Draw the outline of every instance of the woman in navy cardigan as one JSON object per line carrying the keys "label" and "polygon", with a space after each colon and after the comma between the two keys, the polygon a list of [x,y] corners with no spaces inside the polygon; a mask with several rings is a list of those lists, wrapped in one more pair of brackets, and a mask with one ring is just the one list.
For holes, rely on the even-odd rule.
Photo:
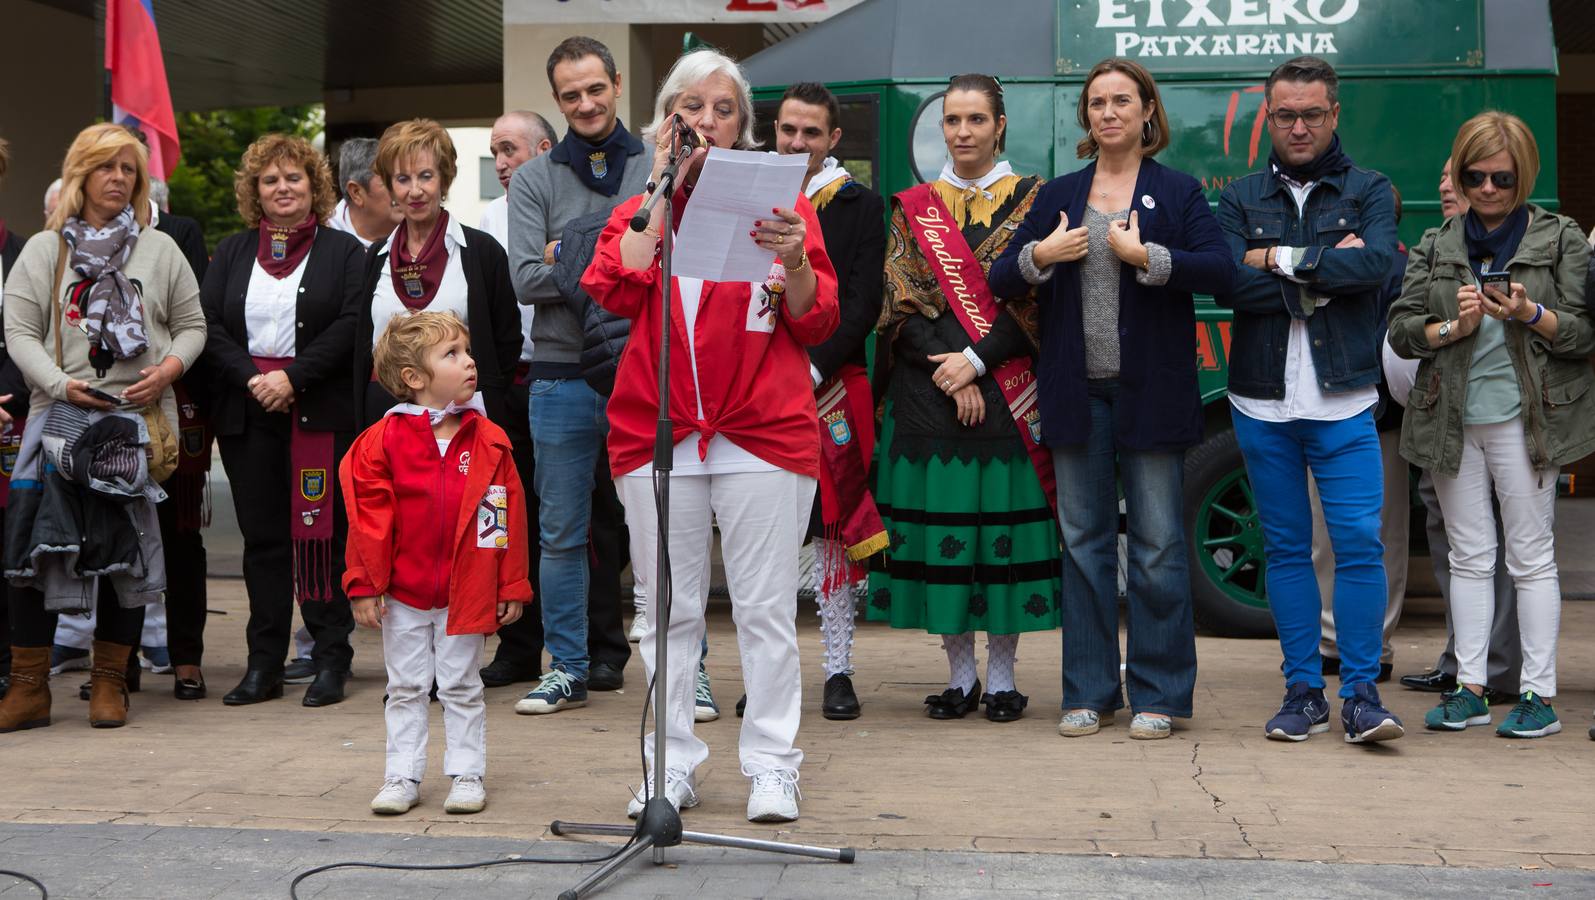
{"label": "woman in navy cardigan", "polygon": [[1183,453],[1202,438],[1202,412],[1197,380],[1193,292],[1216,293],[1228,289],[1236,270],[1198,181],[1150,158],[1168,144],[1168,123],[1155,82],[1142,66],[1124,59],[1107,59],[1093,67],[1082,90],[1076,118],[1088,134],[1078,143],[1078,155],[1094,162],[1046,184],[1007,250],[990,271],[990,285],[998,297],[1018,297],[1037,285],[1041,342],[1037,363],[1042,439],[1053,452],[1065,553],[1063,579],[1063,736],[1088,736],[1125,704],[1119,686],[1116,474],[1123,485],[1128,521],[1128,660],[1124,682],[1133,713],[1129,736],[1142,740],[1169,737],[1172,717],[1190,717],[1196,669],[1195,642],[1181,504]]}

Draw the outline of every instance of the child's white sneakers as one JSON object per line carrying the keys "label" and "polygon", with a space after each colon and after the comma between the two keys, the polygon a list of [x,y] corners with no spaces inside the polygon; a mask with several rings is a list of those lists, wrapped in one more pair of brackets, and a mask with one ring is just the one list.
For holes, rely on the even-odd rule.
{"label": "child's white sneakers", "polygon": [[374,813],[388,815],[395,815],[407,812],[419,803],[419,783],[406,778],[389,778],[371,803],[371,808]]}
{"label": "child's white sneakers", "polygon": [[452,787],[444,803],[444,811],[451,814],[466,814],[480,812],[485,808],[485,788],[481,777],[461,775],[454,778]]}

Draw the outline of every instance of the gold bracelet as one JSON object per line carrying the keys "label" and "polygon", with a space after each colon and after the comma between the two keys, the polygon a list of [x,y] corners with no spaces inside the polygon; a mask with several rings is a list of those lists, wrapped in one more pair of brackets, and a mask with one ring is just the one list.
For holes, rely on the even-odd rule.
{"label": "gold bracelet", "polygon": [[800,261],[798,265],[787,269],[788,276],[802,271],[808,267],[809,262],[805,247],[801,253]]}

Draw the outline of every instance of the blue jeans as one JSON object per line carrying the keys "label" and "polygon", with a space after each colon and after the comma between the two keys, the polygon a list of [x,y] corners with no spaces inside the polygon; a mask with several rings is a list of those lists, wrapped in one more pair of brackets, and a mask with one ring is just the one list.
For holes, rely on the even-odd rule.
{"label": "blue jeans", "polygon": [[588,546],[595,467],[608,430],[604,399],[580,379],[535,379],[529,389],[529,416],[535,456],[534,486],[540,500],[539,515],[541,559],[538,598],[541,604],[546,646],[553,667],[585,682],[588,675]]}
{"label": "blue jeans", "polygon": [[1298,420],[1281,423],[1261,421],[1232,409],[1234,429],[1246,466],[1263,531],[1266,557],[1266,587],[1284,658],[1286,684],[1304,682],[1321,689],[1324,685],[1319,647],[1321,635],[1321,598],[1311,562],[1312,518],[1306,482],[1309,468],[1316,482],[1336,563],[1333,610],[1340,661],[1341,697],[1351,697],[1353,684],[1373,684],[1378,676],[1387,588],[1380,531],[1383,496],[1383,480],[1379,441],[1371,409],[1341,421]]}
{"label": "blue jeans", "polygon": [[1059,495],[1059,517],[1064,543],[1062,626],[1063,662],[1063,708],[1111,712],[1124,706],[1119,687],[1119,667],[1117,569],[1118,483],[1123,482],[1128,532],[1126,690],[1132,711],[1190,717],[1197,666],[1195,639],[1182,513],[1183,453],[1121,450],[1115,447],[1118,384],[1116,378],[1091,381],[1088,396],[1092,426],[1086,445],[1053,450]]}

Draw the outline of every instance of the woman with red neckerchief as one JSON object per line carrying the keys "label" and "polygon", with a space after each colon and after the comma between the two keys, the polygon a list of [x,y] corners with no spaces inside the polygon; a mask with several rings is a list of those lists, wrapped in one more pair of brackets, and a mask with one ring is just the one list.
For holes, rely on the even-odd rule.
{"label": "woman with red neckerchief", "polygon": [[[247,673],[223,701],[226,705],[246,705],[281,697],[295,598],[315,642],[316,676],[301,702],[308,707],[341,702],[352,656],[350,605],[340,586],[348,524],[336,496],[336,463],[352,439],[356,421],[348,359],[353,348],[361,278],[361,247],[350,235],[323,226],[337,196],[326,159],[302,138],[270,133],[247,148],[234,182],[240,215],[250,228],[220,242],[200,293],[209,328],[204,360],[216,379],[212,418],[244,538],[243,570],[250,603]],[[205,694],[203,678],[185,683],[192,700]],[[179,697],[186,687],[179,670]]]}

